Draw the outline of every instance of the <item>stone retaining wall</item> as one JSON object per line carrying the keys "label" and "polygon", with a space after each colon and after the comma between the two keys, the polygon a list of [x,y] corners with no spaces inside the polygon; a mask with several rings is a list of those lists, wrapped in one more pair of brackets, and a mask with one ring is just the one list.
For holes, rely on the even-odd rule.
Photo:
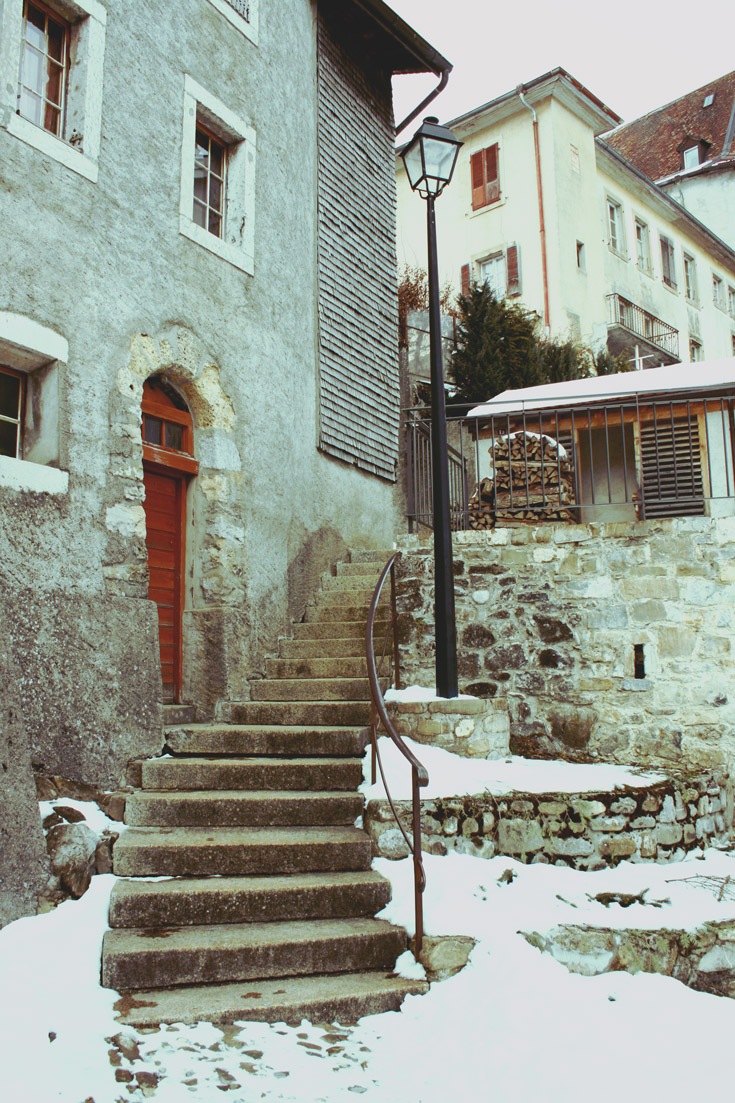
{"label": "stone retaining wall", "polygon": [[[455,580],[460,691],[488,699],[508,697],[511,750],[528,756],[684,767],[697,773],[735,761],[735,698],[730,689],[733,673],[732,633],[735,622],[735,519],[681,518],[628,523],[519,525],[487,531],[454,533]],[[413,535],[400,538],[399,601],[402,676],[406,684],[434,685],[433,568],[431,539]],[[636,672],[636,648],[644,665]]]}
{"label": "stone retaining wall", "polygon": [[388,712],[398,732],[419,742],[439,747],[464,757],[488,759],[503,758],[509,754],[509,716],[506,699],[440,699],[428,701],[388,701],[387,706]]}
{"label": "stone retaining wall", "polygon": [[[593,870],[615,865],[621,860],[668,862],[680,860],[686,852],[717,842],[726,843],[733,825],[733,784],[721,775],[710,774],[696,779],[669,779],[644,788],[627,787],[610,792],[575,794],[538,794],[515,792],[502,796],[487,794],[430,799],[421,801],[422,847],[430,854],[446,854],[449,850],[486,858],[504,854],[525,863],[540,862],[566,865],[579,870]],[[405,857],[409,852],[386,800],[370,800],[365,813],[365,825],[370,834],[375,855],[395,859]],[[402,822],[410,838],[411,801],[394,801]]]}

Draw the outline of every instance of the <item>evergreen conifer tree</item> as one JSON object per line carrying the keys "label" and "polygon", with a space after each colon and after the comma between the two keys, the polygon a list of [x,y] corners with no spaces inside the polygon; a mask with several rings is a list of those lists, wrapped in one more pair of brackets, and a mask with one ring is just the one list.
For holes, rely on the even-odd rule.
{"label": "evergreen conifer tree", "polygon": [[457,349],[452,360],[452,373],[457,390],[452,402],[482,402],[511,387],[532,386],[542,381],[539,370],[539,352],[533,319],[518,307],[503,300],[497,301],[487,284],[472,286],[468,295],[458,297],[459,313],[457,336]]}

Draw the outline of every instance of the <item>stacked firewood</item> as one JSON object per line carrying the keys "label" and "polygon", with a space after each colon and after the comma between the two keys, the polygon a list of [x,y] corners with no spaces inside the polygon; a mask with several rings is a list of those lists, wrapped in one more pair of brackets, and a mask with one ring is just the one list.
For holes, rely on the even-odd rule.
{"label": "stacked firewood", "polygon": [[576,520],[576,511],[570,507],[575,503],[572,466],[565,449],[550,437],[521,431],[497,439],[489,450],[491,458],[491,477],[482,479],[469,502],[470,529],[492,528],[497,521]]}

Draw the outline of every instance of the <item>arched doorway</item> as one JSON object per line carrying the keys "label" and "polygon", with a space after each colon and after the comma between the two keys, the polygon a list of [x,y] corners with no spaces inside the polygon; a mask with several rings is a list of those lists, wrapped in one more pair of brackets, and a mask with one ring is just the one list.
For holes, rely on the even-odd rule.
{"label": "arched doorway", "polygon": [[184,400],[161,376],[148,378],[143,387],[142,410],[143,465],[145,494],[146,542],[149,574],[148,597],[157,604],[163,698],[164,702],[179,702],[181,698],[182,672],[182,617],[184,606],[184,579],[186,544],[186,490],[188,480],[198,473],[198,463],[193,457],[193,428],[192,417]]}

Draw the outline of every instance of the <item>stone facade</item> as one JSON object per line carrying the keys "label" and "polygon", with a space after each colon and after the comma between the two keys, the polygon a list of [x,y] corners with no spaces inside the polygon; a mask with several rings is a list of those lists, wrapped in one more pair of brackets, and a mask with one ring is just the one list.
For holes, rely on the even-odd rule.
{"label": "stone facade", "polygon": [[[731,519],[685,518],[631,523],[518,525],[485,532],[454,533],[455,579],[460,691],[488,698],[508,698],[511,750],[528,756],[655,765],[696,770],[731,765],[735,754],[735,703],[730,692],[733,664],[732,631],[735,620],[735,522]],[[400,539],[399,596],[402,676],[406,684],[434,685],[432,546],[425,537],[409,536]]]}
{"label": "stone facade", "polygon": [[[566,865],[578,870],[594,870],[617,865],[621,860],[669,862],[681,860],[687,852],[729,839],[733,824],[733,785],[724,776],[711,774],[695,779],[671,779],[648,786],[579,794],[514,792],[506,795],[483,794],[429,799],[421,801],[422,847],[431,854],[445,854],[450,851],[488,858],[503,854],[525,863],[538,862]],[[364,817],[377,855],[394,859],[407,856],[408,849],[386,800],[371,800]],[[395,802],[401,821],[410,838],[411,802]]]}
{"label": "stone facade", "polygon": [[502,699],[477,699],[438,699],[426,702],[406,701],[388,701],[387,709],[397,731],[420,743],[428,743],[464,757],[490,759],[505,757],[509,752],[509,720],[506,700]]}

